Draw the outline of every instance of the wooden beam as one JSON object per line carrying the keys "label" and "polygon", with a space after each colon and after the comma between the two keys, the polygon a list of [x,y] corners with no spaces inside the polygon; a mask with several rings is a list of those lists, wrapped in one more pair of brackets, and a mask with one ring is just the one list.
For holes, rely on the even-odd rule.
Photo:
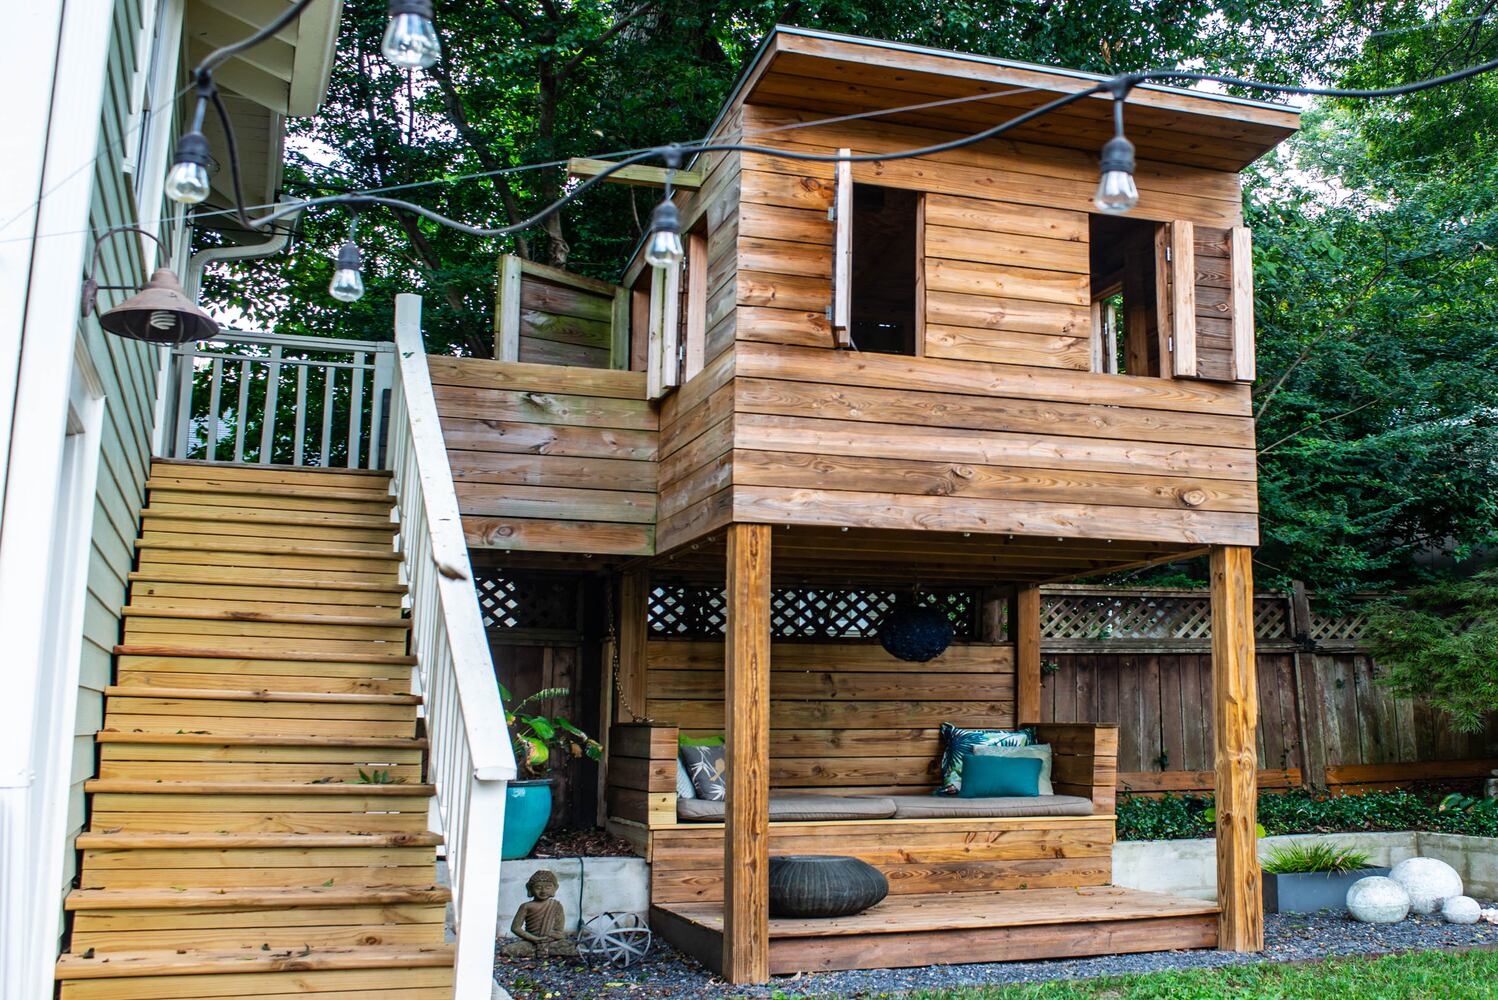
{"label": "wooden beam", "polygon": [[610,368],[618,370],[630,370],[631,363],[632,294],[629,289],[620,287],[615,289],[611,306],[610,353]]}
{"label": "wooden beam", "polygon": [[[622,168],[610,175],[605,181],[633,186],[664,188],[667,168],[640,164]],[[568,173],[570,177],[585,178],[597,176],[613,164],[609,161],[586,158],[573,158],[568,161]],[[677,169],[672,177],[672,187],[681,190],[694,191],[701,188],[704,179],[699,171]]]}
{"label": "wooden beam", "polygon": [[618,718],[636,720],[645,718],[647,693],[647,605],[649,590],[648,578],[642,570],[621,573],[619,590],[618,631],[619,659],[617,683],[620,702]]}
{"label": "wooden beam", "polygon": [[704,367],[708,289],[708,245],[706,237],[700,233],[688,233],[686,237],[686,276],[684,353],[682,382],[690,381]]}
{"label": "wooden beam", "polygon": [[727,640],[725,644],[725,726],[727,769],[724,856],[725,889],[723,955],[723,975],[732,983],[763,983],[769,979],[768,855],[769,851],[768,781],[769,767],[770,629],[770,581],[771,529],[769,525],[736,523],[727,528]]}
{"label": "wooden beam", "polygon": [[1031,585],[1018,588],[1011,606],[1010,637],[1015,643],[1016,681],[1016,715],[1018,724],[1022,726],[1040,722],[1041,655],[1040,651],[1041,629],[1041,594],[1038,586]]}
{"label": "wooden beam", "polygon": [[1215,743],[1217,885],[1220,910],[1219,947],[1225,951],[1260,952],[1265,944],[1260,869],[1257,857],[1257,759],[1256,744],[1257,702],[1253,617],[1253,590],[1250,548],[1242,546],[1212,546],[1210,558],[1212,629],[1213,718]]}
{"label": "wooden beam", "polygon": [[523,275],[523,260],[516,255],[505,255],[501,258],[496,305],[494,359],[502,361],[519,361],[519,348],[521,299],[521,287]]}

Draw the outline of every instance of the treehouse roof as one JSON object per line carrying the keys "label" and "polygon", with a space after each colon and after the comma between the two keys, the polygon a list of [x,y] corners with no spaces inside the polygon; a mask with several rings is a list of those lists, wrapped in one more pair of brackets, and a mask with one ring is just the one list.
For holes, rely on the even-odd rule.
{"label": "treehouse roof", "polygon": [[[714,129],[744,102],[807,110],[823,115],[859,114],[893,108],[911,109],[877,119],[959,132],[974,132],[1002,122],[1062,95],[1084,89],[1108,77],[1093,73],[790,26],[774,27],[735,87]],[[1290,107],[1221,94],[1148,84],[1136,87],[1127,100],[1126,129],[1140,157],[1233,171],[1241,170],[1298,130],[1300,112]],[[1078,148],[1096,153],[1112,134],[1112,98],[1103,93],[1041,117],[1006,134],[1005,138]]]}

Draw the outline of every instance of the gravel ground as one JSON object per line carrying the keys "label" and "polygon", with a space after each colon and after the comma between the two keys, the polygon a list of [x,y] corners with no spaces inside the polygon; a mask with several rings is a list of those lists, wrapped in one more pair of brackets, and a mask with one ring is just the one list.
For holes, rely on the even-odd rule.
{"label": "gravel ground", "polygon": [[1094,977],[1175,969],[1205,968],[1256,962],[1281,962],[1322,958],[1334,955],[1371,955],[1399,951],[1498,945],[1498,926],[1482,923],[1470,926],[1449,925],[1439,917],[1412,917],[1396,925],[1362,925],[1339,913],[1267,915],[1265,953],[1246,955],[1205,950],[1175,951],[1079,959],[810,974],[779,978],[765,987],[730,987],[693,961],[658,941],[646,961],[627,969],[593,967],[580,960],[513,962],[500,959],[495,978],[518,1000],[635,1000],[702,1000],[806,998],[867,998],[900,995],[910,990]]}

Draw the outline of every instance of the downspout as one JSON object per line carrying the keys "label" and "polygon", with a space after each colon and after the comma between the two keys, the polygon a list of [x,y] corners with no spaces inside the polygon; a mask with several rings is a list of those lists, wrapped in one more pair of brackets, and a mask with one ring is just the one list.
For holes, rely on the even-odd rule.
{"label": "downspout", "polygon": [[[277,254],[286,248],[301,214],[299,210],[284,220],[265,241],[249,245],[208,248],[191,255],[188,261],[183,283],[186,296],[195,304],[199,301],[203,274],[209,264],[221,261],[259,259]],[[152,454],[169,458],[175,433],[177,383],[172,363],[173,349],[167,346],[161,348],[152,441]]]}
{"label": "downspout", "polygon": [[[202,276],[207,264],[230,260],[243,260],[264,258],[278,253],[286,247],[300,216],[300,211],[287,217],[268,239],[260,243],[238,246],[209,248],[193,254],[189,260],[184,281],[184,289],[189,299],[196,304],[198,301]],[[294,204],[294,201],[285,201],[279,204]]]}

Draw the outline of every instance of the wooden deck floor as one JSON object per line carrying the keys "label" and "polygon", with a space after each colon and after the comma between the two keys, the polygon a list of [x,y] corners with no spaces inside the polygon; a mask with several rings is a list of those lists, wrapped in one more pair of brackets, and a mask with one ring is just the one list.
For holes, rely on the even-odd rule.
{"label": "wooden deck floor", "polygon": [[[1217,905],[1212,902],[1117,887],[894,895],[862,914],[838,919],[771,919],[770,970],[773,975],[801,972],[1059,958],[1217,946]],[[720,971],[723,913],[721,903],[672,903],[653,906],[651,916],[656,932],[715,971]]]}

